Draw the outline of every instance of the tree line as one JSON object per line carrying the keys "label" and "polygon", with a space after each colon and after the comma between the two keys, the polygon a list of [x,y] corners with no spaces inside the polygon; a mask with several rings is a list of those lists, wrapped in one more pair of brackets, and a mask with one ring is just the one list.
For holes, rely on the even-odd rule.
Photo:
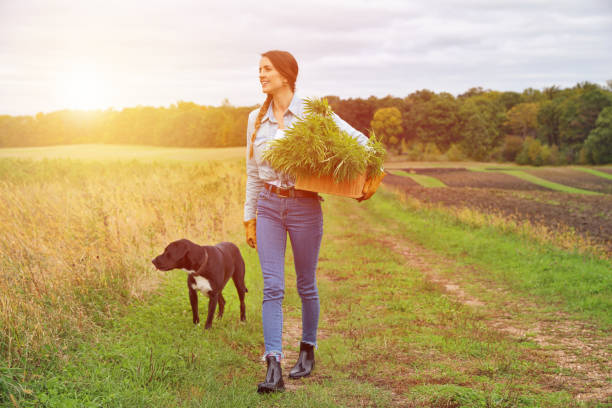
{"label": "tree line", "polygon": [[[393,96],[343,99],[332,95],[326,97],[335,112],[355,128],[366,134],[373,130],[391,150],[415,160],[426,159],[514,161],[525,164],[612,163],[612,80],[605,87],[585,81],[565,90],[555,86],[540,90],[529,88],[521,92],[502,92],[474,87],[456,97],[446,92],[436,93],[426,89],[414,92],[403,98]],[[190,147],[221,147],[245,145],[248,113],[258,106],[234,107],[226,100],[220,107],[206,106],[180,101],[166,108],[141,106],[116,110],[81,111],[65,110],[28,116],[0,115],[0,147],[35,146],[83,143],[103,143]]]}
{"label": "tree line", "polygon": [[481,161],[515,161],[521,164],[557,164],[590,163],[597,164],[612,163],[612,81],[608,81],[608,87],[586,82],[580,83],[573,87],[564,89],[554,86],[538,90],[529,87],[522,92],[503,92],[473,88],[456,97],[448,93],[435,93],[425,89],[413,93],[404,98],[394,97],[340,100],[336,97],[330,97],[330,103],[338,114],[361,131],[373,129],[389,148],[414,160],[460,160],[469,159]]}
{"label": "tree line", "polygon": [[134,144],[176,147],[224,147],[245,145],[245,134],[249,112],[257,107],[233,107],[226,100],[221,107],[204,106],[191,102],[180,101],[168,107],[158,107],[140,106],[123,109],[119,111],[113,109],[84,111],[76,110],[63,110],[47,113],[39,113],[34,116],[0,116],[0,147],[42,146],[47,145],[92,143],[121,144]]}

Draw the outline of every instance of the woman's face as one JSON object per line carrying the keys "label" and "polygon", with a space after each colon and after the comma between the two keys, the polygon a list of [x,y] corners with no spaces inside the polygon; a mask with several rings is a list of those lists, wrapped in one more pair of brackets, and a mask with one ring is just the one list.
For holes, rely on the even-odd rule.
{"label": "woman's face", "polygon": [[285,86],[289,86],[287,80],[275,69],[270,60],[266,57],[262,57],[259,64],[259,77],[263,92],[269,94],[273,94]]}

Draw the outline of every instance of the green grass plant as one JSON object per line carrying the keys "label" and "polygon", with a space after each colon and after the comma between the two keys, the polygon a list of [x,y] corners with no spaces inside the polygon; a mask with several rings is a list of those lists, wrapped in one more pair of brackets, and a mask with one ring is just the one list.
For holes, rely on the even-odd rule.
{"label": "green grass plant", "polygon": [[447,187],[442,181],[434,177],[421,174],[416,174],[410,173],[400,170],[393,170],[391,173],[393,174],[410,178],[416,182],[420,185],[424,187],[433,187],[435,188],[440,187]]}
{"label": "green grass plant", "polygon": [[497,172],[508,174],[522,179],[535,184],[548,188],[552,190],[576,194],[595,195],[599,195],[603,194],[598,192],[576,188],[553,182],[540,178],[520,170],[502,170]]}
{"label": "green grass plant", "polygon": [[584,318],[594,320],[604,329],[612,328],[612,285],[612,262],[596,256],[562,249],[550,243],[539,241],[528,235],[518,233],[515,229],[499,224],[475,221],[459,217],[452,212],[440,210],[409,201],[399,205],[386,192],[382,192],[376,206],[369,204],[373,216],[386,216],[394,220],[394,224],[388,224],[388,233],[400,233],[427,247],[453,258],[460,258],[463,263],[473,263],[485,269],[491,274],[486,277],[502,282],[514,291],[544,299]]}
{"label": "green grass plant", "polygon": [[380,174],[386,152],[382,143],[378,141],[372,131],[367,146],[363,146],[353,137],[338,127],[333,119],[334,114],[326,99],[315,99],[305,99],[305,117],[297,120],[285,131],[285,137],[271,141],[269,148],[264,154],[264,159],[268,161],[273,168],[297,178],[301,176],[332,176],[336,182],[350,181],[367,172],[368,177]]}

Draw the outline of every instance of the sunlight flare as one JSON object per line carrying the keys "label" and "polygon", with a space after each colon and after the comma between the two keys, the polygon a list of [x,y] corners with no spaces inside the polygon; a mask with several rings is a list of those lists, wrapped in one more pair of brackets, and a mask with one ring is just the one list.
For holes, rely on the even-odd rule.
{"label": "sunlight flare", "polygon": [[77,64],[72,65],[60,75],[56,79],[56,97],[61,107],[67,109],[80,109],[85,110],[106,108],[110,106],[110,94],[111,89],[110,84],[93,64]]}

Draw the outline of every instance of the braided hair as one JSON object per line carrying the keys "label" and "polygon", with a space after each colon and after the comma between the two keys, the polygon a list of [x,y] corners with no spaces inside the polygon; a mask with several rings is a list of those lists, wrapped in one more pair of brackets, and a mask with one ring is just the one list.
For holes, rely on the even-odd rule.
{"label": "braided hair", "polygon": [[[262,57],[268,58],[276,70],[287,80],[292,91],[295,93],[295,83],[297,79],[298,71],[298,65],[293,55],[286,51],[272,50],[261,54]],[[254,131],[251,136],[249,158],[253,158],[253,144],[264,116],[268,110],[273,98],[272,94],[268,94],[266,99],[260,109],[255,122]]]}

